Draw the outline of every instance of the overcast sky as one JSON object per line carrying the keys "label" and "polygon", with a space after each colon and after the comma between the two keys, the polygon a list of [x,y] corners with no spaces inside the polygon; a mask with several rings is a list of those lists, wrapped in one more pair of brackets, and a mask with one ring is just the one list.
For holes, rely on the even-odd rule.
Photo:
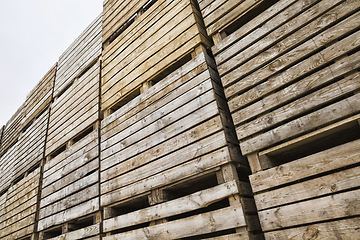
{"label": "overcast sky", "polygon": [[57,61],[59,57],[66,49],[102,11],[102,0],[20,0],[14,1],[0,0],[0,48],[1,52],[0,57],[0,127],[6,123],[26,99],[26,95],[30,92],[46,73]]}

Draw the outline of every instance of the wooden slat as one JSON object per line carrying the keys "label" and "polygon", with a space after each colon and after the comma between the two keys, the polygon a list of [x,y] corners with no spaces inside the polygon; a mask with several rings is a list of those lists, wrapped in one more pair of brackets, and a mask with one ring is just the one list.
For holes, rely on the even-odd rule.
{"label": "wooden slat", "polygon": [[55,202],[59,199],[62,199],[82,189],[86,188],[86,187],[95,183],[99,181],[98,172],[94,172],[96,173],[93,173],[88,176],[82,178],[72,184],[65,187],[59,190],[54,193],[47,196],[41,199],[40,206],[42,208],[48,205],[53,202]]}
{"label": "wooden slat", "polygon": [[242,209],[235,207],[229,207],[227,208],[207,213],[205,213],[182,219],[161,224],[141,229],[109,236],[102,238],[106,240],[117,239],[146,239],[155,237],[159,240],[172,239],[176,239],[191,236],[204,234],[237,227],[245,226],[246,224],[244,220]]}
{"label": "wooden slat", "polygon": [[355,164],[359,162],[359,153],[360,139],[352,142],[332,148],[322,152],[317,153],[295,161],[281,165],[281,166],[257,173],[250,176],[252,188],[255,193],[271,188],[286,184],[322,173]]}
{"label": "wooden slat", "polygon": [[219,201],[233,194],[239,193],[238,187],[236,181],[232,181],[212,188],[197,192],[193,194],[144,209],[139,210],[134,212],[119,216],[108,220],[104,220],[104,231],[107,232],[122,228],[129,226],[152,221],[179,214],[195,210],[201,208],[205,207],[214,202]]}
{"label": "wooden slat", "polygon": [[[286,55],[276,60],[253,74],[246,77],[229,88],[225,90],[225,95],[229,97],[254,85],[266,79],[266,82],[259,85],[238,96],[234,97],[229,103],[230,110],[232,111],[256,100],[277,89],[284,84],[288,84],[307,73],[315,70],[354,49],[358,47],[358,43],[359,31],[342,40],[334,44],[331,48],[327,48],[290,68],[273,76],[272,75],[284,69],[285,67],[304,56],[313,52],[317,49],[317,45],[312,40],[301,45]],[[320,43],[321,46],[328,41],[335,40],[333,37],[337,35],[330,31],[324,33],[324,35],[318,38],[323,39]],[[351,21],[346,25],[335,26],[340,28],[339,34],[353,30],[354,26]],[[230,75],[231,78],[236,77],[236,71]],[[226,82],[227,77],[223,77],[221,81]],[[260,88],[265,92],[259,92]],[[359,15],[355,18],[359,20]],[[250,78],[253,79],[250,83]]]}

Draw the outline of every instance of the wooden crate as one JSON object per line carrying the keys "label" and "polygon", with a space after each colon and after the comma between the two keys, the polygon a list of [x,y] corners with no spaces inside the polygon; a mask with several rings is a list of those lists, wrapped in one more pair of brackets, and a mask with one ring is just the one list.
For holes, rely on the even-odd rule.
{"label": "wooden crate", "polygon": [[40,178],[40,169],[39,167],[30,173],[20,181],[9,188],[5,194],[0,197],[0,238],[5,240],[18,239],[28,236],[32,236],[35,232],[36,217]]}
{"label": "wooden crate", "polygon": [[43,113],[34,120],[32,124],[27,126],[27,128],[22,130],[22,134],[20,135],[17,142],[13,147],[9,149],[7,153],[1,157],[1,181],[9,184],[3,184],[6,186],[20,177],[27,171],[32,168],[41,161],[44,157],[45,146],[45,142],[47,127],[49,116],[49,107]]}
{"label": "wooden crate", "polygon": [[194,50],[194,48],[202,43],[209,47],[211,43],[206,36],[206,32],[201,21],[201,14],[192,0],[181,1],[179,0],[161,0],[154,2],[152,6],[148,8],[149,0],[135,1],[129,1],[108,1],[104,7],[103,35],[104,49],[102,53],[103,62],[102,71],[102,109],[105,110],[112,108],[118,104],[139,89],[143,85],[155,78],[165,69],[169,67]]}
{"label": "wooden crate", "polygon": [[100,75],[100,62],[99,58],[101,54],[101,15],[90,25],[59,58],[57,74],[56,75],[54,90],[54,102],[51,109],[46,155],[50,155],[64,146],[69,141],[93,124],[99,119],[99,105],[100,99],[99,95]]}
{"label": "wooden crate", "polygon": [[59,58],[54,91],[54,97],[57,97],[63,91],[68,88],[72,81],[83,74],[87,69],[101,54],[101,27],[102,17],[100,14],[84,31],[68,48]]}
{"label": "wooden crate", "polygon": [[353,198],[357,194],[358,181],[354,180],[354,186],[341,192],[335,189],[331,191],[324,184],[324,192],[321,184],[332,183],[334,188],[345,179],[346,172],[357,171],[356,167],[344,160],[344,169],[338,165],[328,170],[323,167],[335,158],[340,159],[351,159],[351,145],[355,154],[359,153],[358,121],[360,108],[359,62],[360,58],[359,45],[360,1],[284,1],[280,0],[269,6],[260,5],[250,11],[255,14],[250,18],[245,16],[237,19],[238,28],[230,27],[233,32],[229,35],[220,33],[212,48],[236,129],[242,153],[247,156],[253,173],[250,178],[263,231],[267,239],[286,239],[323,238],[329,239],[337,233],[345,239],[357,239],[349,237],[357,231],[355,227],[358,223],[356,210],[348,209],[347,213],[342,215],[340,207],[338,211],[335,206],[348,207],[340,201],[358,204]]}
{"label": "wooden crate", "polygon": [[24,117],[24,113],[23,111],[24,105],[21,105],[16,112],[6,124],[4,127],[1,142],[1,151],[0,156],[3,156],[10,147],[15,144],[21,132],[21,121],[22,121]]}
{"label": "wooden crate", "polygon": [[40,81],[27,96],[24,105],[24,117],[22,121],[22,128],[27,127],[28,124],[36,118],[37,118],[39,114],[43,112],[49,105],[53,99],[53,90],[56,73],[57,67],[57,62],[45,75]]}
{"label": "wooden crate", "polygon": [[[105,223],[104,231],[108,233],[110,239],[142,238],[141,234],[142,230],[137,230],[133,233],[115,234],[122,229],[139,224],[135,220],[127,225],[123,225],[119,219],[128,218],[120,213],[111,214],[113,208],[132,209],[128,205],[136,205],[145,198],[145,208],[147,203],[147,196],[157,191],[169,190],[172,185],[180,181],[184,182],[229,168],[236,162],[241,166],[239,171],[244,179],[247,175],[247,166],[239,151],[238,144],[219,80],[218,74],[214,70],[214,62],[207,54],[204,48],[200,48],[204,50],[178,68],[170,73],[163,79],[120,108],[101,122],[101,206],[106,207],[112,219]],[[219,216],[223,216],[230,212],[238,211],[241,222],[216,227],[212,230],[194,231],[204,225],[198,224],[181,236],[175,226],[177,221],[168,224],[170,235],[166,234],[157,239],[174,239],[180,237],[199,235],[216,232],[228,229],[242,228],[237,236],[250,236],[256,221],[246,219],[246,214],[242,212],[251,211],[252,207],[247,207],[241,204],[242,197],[238,197],[229,207],[218,211]],[[140,223],[152,222],[151,218],[141,212],[149,209],[141,209],[130,216],[143,218]],[[171,212],[167,217],[186,213],[192,209],[185,209]],[[235,169],[232,176],[220,183],[239,180]],[[179,202],[175,201],[164,205],[164,209],[174,207]],[[193,218],[178,220],[184,224],[189,221],[190,227]],[[212,213],[197,216],[203,220],[209,217]],[[148,234],[156,237],[160,229]],[[116,226],[107,228],[112,220]],[[160,208],[150,208],[155,214]],[[190,198],[186,197],[177,201],[184,202]],[[201,209],[207,205],[205,204],[192,210]],[[165,218],[159,213],[159,219]]]}
{"label": "wooden crate", "polygon": [[8,170],[10,169],[6,168],[9,164],[17,161],[18,151],[17,153],[18,146],[18,142],[17,142],[7,150],[0,158],[0,182],[2,183],[0,186],[0,192],[1,192],[9,188],[11,184],[11,181],[14,180],[14,171],[10,171]]}
{"label": "wooden crate", "polygon": [[64,237],[71,239],[82,239],[87,236],[91,236],[99,234],[99,221],[93,220],[93,216],[100,210],[99,197],[99,127],[95,127],[81,136],[80,140],[74,141],[67,145],[67,149],[55,156],[48,157],[44,166],[39,215],[38,229],[41,239],[61,239]]}

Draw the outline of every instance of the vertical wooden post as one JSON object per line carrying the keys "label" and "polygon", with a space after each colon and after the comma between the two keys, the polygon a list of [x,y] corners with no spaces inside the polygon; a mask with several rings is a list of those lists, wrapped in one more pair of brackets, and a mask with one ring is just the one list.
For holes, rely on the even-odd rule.
{"label": "vertical wooden post", "polygon": [[[165,190],[155,189],[156,190],[152,190],[150,195],[148,195],[148,201],[151,206],[154,205],[168,201],[171,199],[170,194],[169,192]],[[150,222],[150,226],[151,226],[167,222],[166,218],[162,219],[161,219]]]}

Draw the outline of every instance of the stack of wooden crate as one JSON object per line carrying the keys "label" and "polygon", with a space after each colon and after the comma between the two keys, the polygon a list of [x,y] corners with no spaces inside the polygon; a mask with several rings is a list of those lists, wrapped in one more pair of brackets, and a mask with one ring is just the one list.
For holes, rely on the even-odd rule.
{"label": "stack of wooden crate", "polygon": [[[355,239],[359,238],[359,191],[359,154],[360,83],[359,79],[360,47],[360,1],[333,0],[329,1],[307,0],[292,1],[281,0],[279,1],[257,1],[255,7],[239,13],[239,18],[213,35],[216,43],[212,49],[214,54],[236,130],[242,153],[247,156],[253,173],[250,178],[261,223],[266,239],[329,239],[334,236],[343,239]],[[218,9],[223,9],[229,2],[224,1]],[[203,14],[214,5],[204,6]],[[241,1],[245,4],[253,1]]]}
{"label": "stack of wooden crate", "polygon": [[46,163],[44,163],[39,215],[38,230],[40,234],[40,239],[62,238],[71,239],[99,239],[100,230],[99,197],[99,126],[100,114],[99,110],[100,98],[100,62],[99,58],[101,54],[101,16],[99,16],[79,37],[65,52],[59,59],[57,72],[54,87],[54,101],[51,107],[48,134],[46,144]]}
{"label": "stack of wooden crate", "polygon": [[163,239],[197,239],[201,238],[222,239],[226,237],[237,239],[250,239],[259,228],[255,207],[247,177],[249,170],[247,163],[240,155],[238,142],[213,59],[209,55],[206,48],[212,44],[207,36],[197,3],[193,1],[161,1],[107,1],[104,6],[103,39],[102,94],[102,110],[106,113],[101,125],[101,204],[104,209],[104,239],[146,239],[150,238]]}
{"label": "stack of wooden crate", "polygon": [[2,149],[7,152],[1,158],[1,166],[3,170],[1,173],[2,189],[2,194],[1,198],[3,202],[1,209],[0,218],[1,230],[0,239],[17,239],[25,237],[33,237],[36,232],[36,219],[41,173],[40,162],[44,159],[45,145],[49,115],[49,106],[52,99],[52,92],[56,69],[56,64],[50,70],[28,95],[25,102],[18,112],[13,116],[11,125],[7,125],[13,135],[13,142],[16,141],[10,149]]}

